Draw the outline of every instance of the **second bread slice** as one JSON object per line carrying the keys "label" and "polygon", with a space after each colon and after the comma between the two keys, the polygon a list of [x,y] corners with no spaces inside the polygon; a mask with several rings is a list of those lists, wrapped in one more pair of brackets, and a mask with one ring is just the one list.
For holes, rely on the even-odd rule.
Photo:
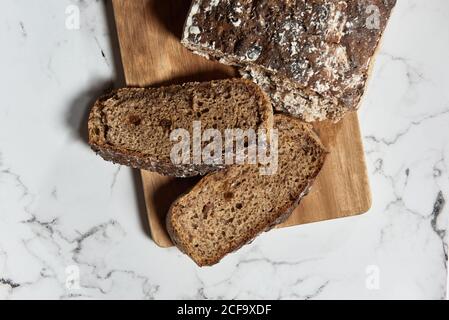
{"label": "second bread slice", "polygon": [[278,131],[278,169],[274,175],[261,175],[257,165],[246,165],[230,167],[224,171],[210,174],[204,178],[188,193],[177,200],[172,206],[167,218],[167,228],[174,243],[200,266],[216,264],[222,257],[249,242],[260,233],[267,230],[286,219],[309,189],[324,164],[327,152],[317,136],[309,125],[291,117],[277,114],[274,118],[275,127]]}
{"label": "second bread slice", "polygon": [[159,88],[128,88],[120,89],[99,99],[92,108],[89,119],[89,142],[92,148],[106,160],[171,176],[185,177],[205,174],[226,167],[222,164],[187,163],[175,164],[171,158],[171,153],[176,142],[171,139],[170,134],[177,129],[184,129],[192,136],[194,122],[200,123],[202,133],[209,129],[217,129],[223,134],[226,129],[270,129],[272,125],[272,109],[269,99],[258,86],[247,80],[239,79],[231,79],[200,83],[189,83]]}

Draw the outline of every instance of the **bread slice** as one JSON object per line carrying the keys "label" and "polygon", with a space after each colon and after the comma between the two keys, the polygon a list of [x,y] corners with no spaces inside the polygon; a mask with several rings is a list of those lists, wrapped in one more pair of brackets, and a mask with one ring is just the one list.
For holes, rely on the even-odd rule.
{"label": "bread slice", "polygon": [[223,171],[210,174],[205,177],[189,192],[173,203],[166,220],[168,231],[174,243],[200,266],[212,265],[218,262],[227,254],[239,248],[250,241],[263,231],[267,231],[275,225],[284,221],[298,204],[301,198],[307,194],[311,185],[323,166],[327,152],[317,136],[309,125],[287,115],[274,115],[275,127],[278,131],[278,169],[275,175],[260,175],[258,165],[233,166]]}
{"label": "bread slice", "polygon": [[212,171],[225,168],[225,161],[209,164],[192,161],[186,164],[173,164],[170,155],[177,141],[171,141],[170,134],[176,129],[184,129],[189,132],[191,141],[190,156],[193,151],[193,121],[201,121],[201,132],[210,129],[217,129],[224,135],[225,129],[238,129],[247,130],[270,129],[272,125],[272,108],[269,99],[260,88],[249,80],[239,79],[232,79],[200,83],[189,83],[158,88],[126,88],[115,91],[98,99],[91,111],[88,124],[89,136],[89,143],[94,150],[106,160],[133,167],[157,172],[164,175],[186,177],[205,174]]}
{"label": "bread slice", "polygon": [[261,1],[193,0],[189,15],[186,21],[182,42],[187,48],[200,55],[231,65],[239,66],[243,76],[255,82],[269,94],[275,109],[299,117],[305,121],[313,121],[329,119],[335,122],[340,120],[345,114],[358,108],[365,89],[370,67],[380,40],[397,0],[271,0]]}

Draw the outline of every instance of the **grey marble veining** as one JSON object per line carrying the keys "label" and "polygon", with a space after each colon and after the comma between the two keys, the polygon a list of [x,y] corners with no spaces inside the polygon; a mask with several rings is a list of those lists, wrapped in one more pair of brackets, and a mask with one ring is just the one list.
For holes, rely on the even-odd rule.
{"label": "grey marble veining", "polygon": [[[0,68],[3,72],[0,82],[2,101],[0,108],[0,299],[39,298],[83,299],[90,298],[125,298],[148,299],[173,298],[201,299],[252,298],[288,299],[371,298],[375,299],[408,298],[442,299],[446,297],[448,247],[449,202],[449,65],[446,61],[449,51],[449,22],[446,17],[449,7],[447,0],[399,0],[386,33],[360,113],[361,123],[373,197],[373,208],[366,214],[357,217],[273,231],[262,236],[235,254],[230,255],[215,267],[200,269],[176,249],[160,249],[150,240],[136,197],[135,177],[131,169],[104,162],[91,151],[85,142],[84,121],[88,107],[96,96],[119,83],[120,72],[116,68],[116,50],[112,44],[104,2],[55,0],[42,2],[5,0],[0,15],[0,38],[9,45],[0,51]],[[80,30],[67,29],[67,8],[74,4],[80,11]]]}

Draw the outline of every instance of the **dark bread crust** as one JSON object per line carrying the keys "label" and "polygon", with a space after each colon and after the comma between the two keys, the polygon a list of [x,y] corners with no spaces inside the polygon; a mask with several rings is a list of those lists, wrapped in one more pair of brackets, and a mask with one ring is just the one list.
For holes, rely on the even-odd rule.
{"label": "dark bread crust", "polygon": [[[217,59],[224,63],[243,67],[245,76],[254,81],[270,94],[275,108],[301,118],[306,121],[330,119],[337,122],[348,112],[358,109],[366,85],[372,60],[396,0],[276,0],[254,1],[194,0],[189,18],[188,18],[182,43],[191,50],[212,59]],[[374,28],[366,26],[370,16],[379,13],[379,26]],[[377,8],[375,13],[372,8]]]}
{"label": "dark bread crust", "polygon": [[[304,183],[302,188],[289,191],[292,196],[287,204],[276,212],[264,225],[260,225],[245,234],[243,238],[239,239],[239,242],[228,247],[224,250],[220,252],[216,252],[213,258],[204,257],[198,257],[192,254],[187,247],[188,243],[185,238],[182,240],[182,234],[185,230],[185,226],[178,223],[179,216],[183,214],[183,209],[178,207],[185,197],[200,192],[201,190],[210,189],[214,181],[222,181],[227,178],[229,170],[235,170],[235,168],[230,168],[223,171],[209,174],[204,178],[187,193],[179,198],[172,205],[166,219],[166,228],[174,244],[183,252],[188,255],[200,266],[210,266],[216,264],[226,255],[237,250],[252,241],[260,234],[269,230],[288,219],[292,212],[299,204],[302,198],[308,194],[315,179],[323,166],[328,153],[311,126],[301,122],[300,126],[304,133],[314,141],[316,147],[322,150],[320,159],[318,159],[319,164],[316,169],[308,178]],[[280,121],[279,119],[290,119],[290,121],[300,122],[285,115],[275,115],[275,122]]]}
{"label": "dark bread crust", "polygon": [[[90,113],[88,123],[89,139],[89,143],[92,149],[105,160],[139,169],[151,171],[159,173],[163,175],[179,177],[190,177],[200,175],[204,175],[210,172],[224,169],[227,166],[223,164],[173,164],[167,154],[163,157],[158,157],[153,156],[129,149],[117,147],[109,142],[107,138],[109,128],[104,118],[103,109],[108,100],[113,99],[119,95],[138,96],[140,98],[145,97],[145,90],[163,90],[172,91],[183,90],[185,86],[193,87],[198,86],[218,85],[225,82],[227,83],[243,85],[248,92],[248,96],[253,96],[257,102],[257,128],[271,129],[273,118],[271,103],[267,95],[259,87],[249,80],[239,79],[225,80],[213,81],[209,83],[187,83],[183,85],[164,87],[158,89],[152,88],[147,89],[143,88],[126,88],[115,90],[99,98],[94,105]],[[224,115],[226,111],[224,109],[221,111]],[[162,113],[164,106],[160,106]],[[123,103],[130,103],[125,100]]]}
{"label": "dark bread crust", "polygon": [[126,151],[126,152],[118,150],[110,146],[106,147],[100,146],[95,144],[91,144],[91,148],[100,156],[105,160],[118,164],[128,166],[137,169],[145,170],[158,173],[162,175],[184,178],[185,177],[191,177],[199,175],[205,175],[208,173],[224,169],[227,166],[221,165],[186,165],[188,164],[180,165],[175,165],[171,163],[163,163],[156,160],[153,160],[137,152]]}

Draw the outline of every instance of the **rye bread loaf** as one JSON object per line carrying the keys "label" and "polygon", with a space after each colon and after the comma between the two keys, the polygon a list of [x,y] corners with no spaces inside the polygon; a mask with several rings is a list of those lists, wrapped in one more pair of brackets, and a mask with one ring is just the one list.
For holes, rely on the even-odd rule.
{"label": "rye bread loaf", "polygon": [[106,160],[136,168],[157,172],[164,175],[186,177],[205,174],[209,172],[225,168],[225,161],[210,164],[190,162],[185,164],[174,164],[171,158],[171,152],[178,141],[172,141],[170,134],[176,129],[184,129],[189,132],[191,141],[190,154],[192,160],[194,121],[201,121],[201,133],[208,129],[217,129],[223,134],[226,129],[272,129],[272,108],[268,97],[259,87],[250,81],[242,79],[232,79],[198,83],[189,83],[158,88],[126,88],[115,91],[98,99],[91,111],[88,124],[89,136],[89,143],[93,149]]}
{"label": "rye bread loaf", "polygon": [[274,115],[275,127],[278,131],[278,171],[273,175],[260,175],[258,165],[245,165],[229,167],[225,170],[207,175],[189,192],[173,203],[166,220],[168,231],[174,243],[200,266],[212,265],[218,262],[227,254],[239,248],[253,239],[259,234],[284,221],[298,204],[301,198],[306,195],[311,185],[323,166],[327,152],[310,125],[287,115]]}
{"label": "rye bread loaf", "polygon": [[342,118],[346,113],[357,109],[364,91],[375,52],[396,0],[264,0],[257,1],[244,0],[194,0],[185,25],[182,43],[191,50],[206,57],[217,59],[223,63],[240,66],[243,76],[259,84],[271,97],[275,109],[297,116],[306,121],[314,121],[328,119],[336,122]]}

